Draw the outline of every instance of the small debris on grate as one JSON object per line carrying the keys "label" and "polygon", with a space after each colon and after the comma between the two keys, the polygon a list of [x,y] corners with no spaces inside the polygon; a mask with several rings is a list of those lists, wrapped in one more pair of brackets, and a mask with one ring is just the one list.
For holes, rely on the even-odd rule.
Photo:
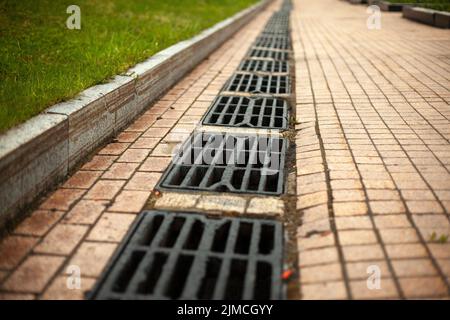
{"label": "small debris on grate", "polygon": [[241,134],[206,132],[194,132],[183,145],[173,159],[171,164],[159,182],[157,189],[173,189],[189,191],[199,190],[205,191],[264,194],[273,195],[279,195],[283,193],[284,187],[284,172],[285,156],[288,143],[286,139],[277,136],[250,134]]}
{"label": "small debris on grate", "polygon": [[88,298],[98,300],[119,300],[131,299],[142,300],[165,299],[224,299],[249,299],[264,300],[285,298],[284,287],[281,277],[283,265],[283,225],[279,222],[270,220],[235,218],[209,218],[199,214],[147,211],[141,213],[116,252]]}
{"label": "small debris on grate", "polygon": [[232,96],[219,96],[210,108],[203,121],[204,125],[226,126],[233,127],[245,127],[269,129],[287,129],[289,116],[288,109],[288,105],[285,100],[277,98],[251,98]]}
{"label": "small debris on grate", "polygon": [[236,92],[242,92],[254,94],[266,94],[270,95],[283,94],[288,94],[291,92],[290,85],[289,76],[283,75],[261,75],[251,74],[235,73],[225,86],[223,91]]}

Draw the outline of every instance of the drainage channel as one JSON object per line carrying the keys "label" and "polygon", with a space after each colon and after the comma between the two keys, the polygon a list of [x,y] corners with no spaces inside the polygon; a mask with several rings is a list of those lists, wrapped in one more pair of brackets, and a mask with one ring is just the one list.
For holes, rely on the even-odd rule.
{"label": "drainage channel", "polygon": [[112,258],[108,269],[90,295],[94,299],[280,299],[283,295],[280,277],[272,276],[282,273],[282,226],[280,222],[254,219],[234,218],[211,219],[199,214],[163,212],[143,212],[134,224],[129,235]]}
{"label": "drainage channel", "polygon": [[[140,214],[115,253],[88,298],[95,299],[286,299],[286,285],[281,278],[286,261],[285,246],[286,231],[283,223],[279,220],[239,216],[235,217],[211,215],[207,212],[188,212],[180,208],[175,211],[149,210]],[[236,72],[225,85],[202,119],[202,125],[214,130],[195,130],[178,150],[156,187],[162,194],[173,191],[198,195],[205,192],[219,195],[235,193],[240,196],[283,197],[287,191],[286,164],[289,142],[282,134],[289,131],[291,90],[290,63],[291,42],[289,32],[290,0],[285,0],[279,10],[273,14],[239,66]],[[233,128],[247,131],[233,131]]]}

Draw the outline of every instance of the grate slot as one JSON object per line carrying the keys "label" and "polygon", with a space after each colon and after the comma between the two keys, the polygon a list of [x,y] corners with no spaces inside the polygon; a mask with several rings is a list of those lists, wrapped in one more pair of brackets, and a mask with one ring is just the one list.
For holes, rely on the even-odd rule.
{"label": "grate slot", "polygon": [[288,123],[289,115],[287,102],[283,99],[271,98],[251,98],[232,96],[219,96],[213,103],[203,120],[203,125],[208,125],[234,127],[245,127],[269,129],[279,129],[283,130],[288,128]]}
{"label": "grate slot", "polygon": [[[264,220],[240,218],[210,218],[197,214],[150,211],[141,213],[111,260],[89,298],[94,299],[254,299],[279,299],[284,297],[280,275],[282,271],[283,247],[282,226],[280,222]],[[159,225],[157,234],[170,232],[175,227],[181,231],[172,248],[162,246],[156,235],[146,247],[140,245],[143,233],[147,240],[151,238],[144,234],[154,229],[156,219],[163,220]],[[260,248],[263,236],[267,236],[271,239],[271,245],[265,248],[266,254],[260,254]],[[199,230],[203,230],[196,237],[192,235]],[[264,230],[265,226],[273,226]]]}
{"label": "grate slot", "polygon": [[251,74],[235,73],[229,81],[224,87],[224,91],[235,92],[244,92],[254,94],[267,94],[271,95],[288,94],[291,92],[290,88],[290,84],[289,77],[284,75],[266,75],[258,76],[260,75]]}
{"label": "grate slot", "polygon": [[[168,189],[224,192],[269,194],[278,195],[282,193],[284,188],[284,171],[285,155],[287,147],[287,140],[279,137],[263,135],[252,135],[206,132],[194,132],[182,146],[158,184],[157,189]],[[189,163],[191,157],[184,156],[194,152],[198,153],[196,163]]]}
{"label": "grate slot", "polygon": [[282,61],[260,60],[244,60],[240,65],[238,69],[239,71],[250,72],[259,72],[280,73],[289,73],[289,65],[287,61]]}
{"label": "grate slot", "polygon": [[259,37],[255,40],[254,46],[256,47],[260,47],[272,49],[286,50],[290,49],[290,40],[288,36],[271,36],[263,35]]}
{"label": "grate slot", "polygon": [[274,60],[285,61],[289,60],[289,52],[287,51],[282,51],[266,49],[251,48],[248,53],[247,55],[248,57],[257,58],[273,59]]}

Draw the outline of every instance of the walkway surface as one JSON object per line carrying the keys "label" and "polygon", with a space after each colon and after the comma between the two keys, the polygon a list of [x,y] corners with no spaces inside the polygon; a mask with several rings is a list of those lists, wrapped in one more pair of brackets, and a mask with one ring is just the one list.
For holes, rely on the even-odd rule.
{"label": "walkway surface", "polygon": [[[450,240],[445,237],[450,235],[450,32],[433,28],[403,19],[399,13],[382,13],[382,30],[367,30],[367,8],[336,0],[294,0],[291,25],[295,59],[296,101],[297,214],[300,224],[297,230],[299,277],[299,297],[306,299],[415,298],[450,298]],[[49,197],[0,244],[0,299],[81,299],[85,290],[89,290],[137,214],[146,204],[152,190],[169,163],[171,151],[199,121],[225,82],[230,77],[272,13],[279,7],[280,1],[276,1],[188,75],[111,143],[102,149]],[[73,265],[79,267],[82,276],[81,291],[67,288],[68,275],[74,275]],[[379,290],[367,285],[367,278],[373,279],[378,271],[381,278]]]}
{"label": "walkway surface", "polygon": [[[381,30],[369,30],[366,26],[367,15],[365,6],[358,6],[336,0],[297,0],[293,17],[293,33],[296,67],[297,133],[297,181],[298,197],[297,208],[302,215],[303,225],[299,228],[298,237],[301,290],[303,298],[428,298],[449,297],[450,271],[450,242],[442,243],[450,233],[450,121],[450,32],[406,20],[398,13],[381,13]],[[366,282],[369,276],[367,268],[373,265],[381,272],[381,289],[369,290]]]}

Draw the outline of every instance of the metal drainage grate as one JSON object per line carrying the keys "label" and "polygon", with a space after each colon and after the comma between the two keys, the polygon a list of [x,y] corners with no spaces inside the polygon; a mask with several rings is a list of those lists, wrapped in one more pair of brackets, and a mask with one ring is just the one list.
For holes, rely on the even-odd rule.
{"label": "metal drainage grate", "polygon": [[287,147],[287,140],[277,137],[264,135],[199,132],[194,132],[183,145],[173,159],[171,164],[159,182],[157,189],[173,189],[189,191],[205,191],[266,194],[271,195],[279,195],[283,193],[284,187],[284,175],[285,155]]}
{"label": "metal drainage grate", "polygon": [[254,47],[262,47],[266,48],[275,49],[286,50],[290,48],[290,41],[289,37],[283,36],[261,36],[256,39],[256,40],[254,44]]}
{"label": "metal drainage grate", "polygon": [[252,50],[251,48],[248,54],[249,57],[260,58],[268,58],[276,60],[283,60],[285,61],[289,59],[289,52],[285,51],[268,50],[262,49],[257,49],[253,48]]}
{"label": "metal drainage grate", "polygon": [[244,74],[238,73],[233,75],[233,76],[225,86],[224,91],[235,92],[246,92],[254,94],[290,94],[290,85],[288,76],[276,75],[266,75]]}
{"label": "metal drainage grate", "polygon": [[288,106],[287,102],[281,99],[271,98],[253,98],[225,96],[219,96],[216,100],[203,120],[203,124],[208,125],[238,127],[248,127],[270,129],[287,129],[288,125]]}
{"label": "metal drainage grate", "polygon": [[287,61],[282,61],[260,60],[244,60],[240,65],[238,69],[239,71],[254,72],[260,72],[281,73],[289,73],[289,65]]}
{"label": "metal drainage grate", "polygon": [[139,300],[162,299],[284,299],[284,294],[281,279],[283,252],[283,228],[280,222],[267,220],[228,218],[215,219],[196,214],[149,211],[141,214],[128,233],[124,241],[111,260],[106,270],[88,298],[98,300],[135,299]]}
{"label": "metal drainage grate", "polygon": [[289,36],[289,31],[281,28],[271,27],[267,27],[262,31],[262,35],[269,36]]}

